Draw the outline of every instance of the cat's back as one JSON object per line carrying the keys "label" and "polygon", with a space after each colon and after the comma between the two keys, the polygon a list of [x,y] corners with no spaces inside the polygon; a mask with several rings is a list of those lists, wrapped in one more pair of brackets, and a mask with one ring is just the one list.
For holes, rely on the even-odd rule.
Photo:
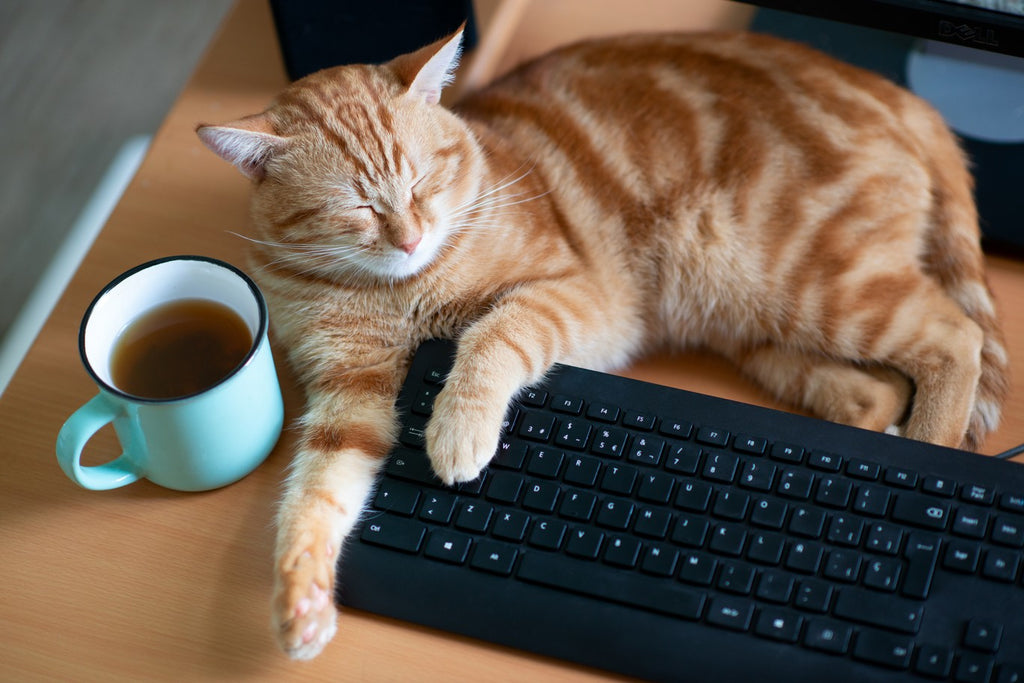
{"label": "cat's back", "polygon": [[897,145],[914,155],[920,151],[921,139],[944,131],[942,121],[918,97],[875,74],[846,64],[798,43],[749,32],[709,32],[688,34],[639,34],[590,40],[563,47],[522,66],[458,104],[457,111],[472,123],[497,131],[534,152],[558,147],[571,149],[578,164],[600,168],[609,156],[649,163],[682,163],[693,172],[749,175],[751,168],[770,162],[770,152],[789,145],[814,166],[817,175],[829,176],[828,159],[845,159],[846,153],[860,153],[885,138],[898,139]]}

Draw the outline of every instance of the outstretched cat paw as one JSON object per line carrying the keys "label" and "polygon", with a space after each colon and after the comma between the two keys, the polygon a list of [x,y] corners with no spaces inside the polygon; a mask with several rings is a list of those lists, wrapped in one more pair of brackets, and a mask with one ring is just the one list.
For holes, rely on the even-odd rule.
{"label": "outstretched cat paw", "polygon": [[[309,550],[303,550],[292,561],[283,563],[278,578],[278,584],[273,605],[273,627],[280,647],[289,657],[299,660],[311,659],[320,653],[336,632],[337,611],[332,600],[332,553],[327,552],[327,557],[317,557]],[[331,563],[325,570],[324,563]]]}

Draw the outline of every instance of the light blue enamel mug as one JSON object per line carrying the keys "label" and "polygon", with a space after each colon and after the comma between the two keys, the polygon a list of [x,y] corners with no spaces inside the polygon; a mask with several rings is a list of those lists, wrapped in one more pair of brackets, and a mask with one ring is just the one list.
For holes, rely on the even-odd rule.
{"label": "light blue enamel mug", "polygon": [[[144,478],[169,489],[199,491],[218,488],[237,481],[261,464],[276,444],[284,422],[283,402],[268,339],[268,313],[264,298],[253,280],[232,265],[212,258],[197,256],[174,256],[145,263],[119,276],[98,294],[85,313],[79,333],[79,349],[84,366],[100,389],[98,394],[72,414],[59,433],[56,446],[58,462],[68,477],[86,489],[105,490],[120,487]],[[125,329],[142,315],[163,304],[192,299],[211,300],[234,310],[250,330],[253,345],[238,365],[223,378],[199,392],[171,398],[148,398],[124,392],[113,381],[112,358],[116,342]],[[83,450],[91,437],[111,421],[123,452],[104,464],[89,466],[81,464]]]}

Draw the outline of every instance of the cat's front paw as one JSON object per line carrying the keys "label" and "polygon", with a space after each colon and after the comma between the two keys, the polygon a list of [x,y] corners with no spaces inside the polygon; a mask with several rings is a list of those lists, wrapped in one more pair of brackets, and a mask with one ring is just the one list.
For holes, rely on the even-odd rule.
{"label": "cat's front paw", "polygon": [[476,479],[494,456],[498,443],[504,411],[503,405],[496,410],[488,410],[477,401],[471,402],[462,400],[456,395],[442,391],[435,402],[432,417],[426,429],[426,446],[435,474],[448,485]]}
{"label": "cat's front paw", "polygon": [[296,549],[284,557],[279,564],[276,589],[273,604],[273,627],[280,647],[289,657],[299,660],[306,660],[317,656],[334,636],[336,629],[337,611],[332,600],[334,556],[329,545],[313,543]]}

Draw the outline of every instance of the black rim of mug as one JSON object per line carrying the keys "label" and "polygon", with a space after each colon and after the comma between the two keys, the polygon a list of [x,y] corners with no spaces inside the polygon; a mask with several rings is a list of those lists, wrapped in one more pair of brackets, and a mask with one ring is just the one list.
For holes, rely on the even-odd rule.
{"label": "black rim of mug", "polygon": [[[266,334],[268,323],[268,314],[267,305],[261,291],[250,277],[240,269],[229,263],[216,258],[197,255],[176,255],[155,259],[138,265],[123,273],[103,287],[88,306],[82,320],[79,331],[78,345],[81,360],[86,370],[96,383],[110,393],[132,402],[150,404],[163,404],[181,402],[206,393],[229,380],[250,363]],[[221,380],[199,392],[171,398],[147,398],[124,392],[102,378],[94,369],[88,359],[85,348],[85,339],[89,321],[94,309],[102,298],[125,280],[146,269],[172,261],[200,261],[224,268],[234,273],[246,283],[257,303],[259,319],[258,328],[253,338],[253,342],[244,360]]]}

